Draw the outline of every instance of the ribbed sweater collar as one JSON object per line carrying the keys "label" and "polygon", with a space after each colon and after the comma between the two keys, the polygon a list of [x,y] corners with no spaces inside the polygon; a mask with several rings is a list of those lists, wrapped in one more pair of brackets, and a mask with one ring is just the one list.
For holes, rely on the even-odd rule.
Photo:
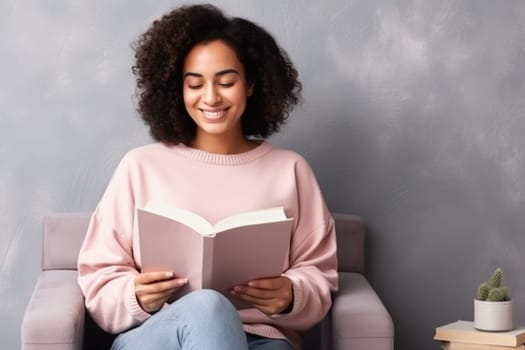
{"label": "ribbed sweater collar", "polygon": [[255,148],[246,152],[235,154],[222,154],[212,153],[187,146],[181,143],[173,146],[173,150],[188,158],[216,165],[233,166],[237,166],[249,163],[263,156],[272,149],[272,145],[264,141]]}

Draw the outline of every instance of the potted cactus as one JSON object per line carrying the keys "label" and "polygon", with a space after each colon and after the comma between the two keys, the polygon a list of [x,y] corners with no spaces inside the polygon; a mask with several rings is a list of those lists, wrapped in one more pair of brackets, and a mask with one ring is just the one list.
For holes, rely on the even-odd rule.
{"label": "potted cactus", "polygon": [[508,331],[513,329],[513,318],[512,301],[509,295],[508,288],[503,285],[503,273],[502,269],[498,267],[487,281],[480,284],[478,288],[476,297],[474,300],[474,325],[476,329],[487,331]]}

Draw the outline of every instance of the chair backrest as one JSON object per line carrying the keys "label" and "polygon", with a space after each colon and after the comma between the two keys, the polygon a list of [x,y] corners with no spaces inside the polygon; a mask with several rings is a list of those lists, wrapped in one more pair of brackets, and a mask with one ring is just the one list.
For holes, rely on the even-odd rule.
{"label": "chair backrest", "polygon": [[[44,216],[43,232],[42,270],[65,269],[77,269],[77,259],[79,251],[89,224],[90,217],[90,213],[57,213]],[[336,225],[336,230],[338,249],[338,259],[339,271],[357,272],[364,273],[364,244],[365,226],[361,218],[352,214],[333,213]]]}
{"label": "chair backrest", "polygon": [[336,232],[338,256],[338,271],[365,273],[365,232],[366,228],[362,218],[356,215],[340,213],[332,213],[336,227]]}
{"label": "chair backrest", "polygon": [[65,269],[77,270],[77,259],[90,219],[90,214],[86,213],[54,213],[44,217],[43,225],[42,264],[42,270]]}

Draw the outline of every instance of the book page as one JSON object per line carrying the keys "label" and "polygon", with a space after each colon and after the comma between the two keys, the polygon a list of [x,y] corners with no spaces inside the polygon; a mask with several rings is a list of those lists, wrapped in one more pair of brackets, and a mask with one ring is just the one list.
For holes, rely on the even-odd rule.
{"label": "book page", "polygon": [[232,228],[263,223],[267,222],[271,222],[282,221],[287,219],[283,207],[275,207],[273,208],[268,208],[260,210],[251,211],[233,215],[225,218],[219,221],[213,226],[216,233],[224,231]]}
{"label": "book page", "polygon": [[203,235],[207,236],[213,234],[213,228],[211,224],[205,219],[197,214],[187,210],[179,208],[167,206],[160,203],[154,201],[150,201],[142,210],[143,210],[175,220],[185,224],[190,227],[195,231]]}

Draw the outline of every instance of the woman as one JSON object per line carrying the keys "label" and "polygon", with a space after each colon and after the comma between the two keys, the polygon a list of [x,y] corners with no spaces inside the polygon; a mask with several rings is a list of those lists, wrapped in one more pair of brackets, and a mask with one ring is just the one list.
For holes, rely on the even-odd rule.
{"label": "woman", "polygon": [[[280,128],[299,99],[300,87],[296,70],[286,54],[266,31],[252,22],[239,18],[229,18],[211,4],[178,7],[155,22],[139,39],[133,71],[137,78],[139,111],[156,143],[133,149],[123,157],[93,215],[79,257],[79,283],[85,296],[87,310],[102,329],[118,335],[112,346],[117,349],[300,349],[302,333],[321,320],[331,306],[331,293],[337,289],[336,250],[334,224],[312,171],[304,159],[294,152],[272,147],[265,139]],[[288,261],[280,277],[255,280],[245,285],[232,286],[231,294],[251,304],[251,309],[237,310],[222,294],[209,290],[197,291],[178,297],[177,290],[188,282],[175,271],[142,273],[137,234],[136,210],[152,199],[196,212],[212,223],[229,215],[267,207],[284,206],[288,217],[294,217],[294,223]]]}

